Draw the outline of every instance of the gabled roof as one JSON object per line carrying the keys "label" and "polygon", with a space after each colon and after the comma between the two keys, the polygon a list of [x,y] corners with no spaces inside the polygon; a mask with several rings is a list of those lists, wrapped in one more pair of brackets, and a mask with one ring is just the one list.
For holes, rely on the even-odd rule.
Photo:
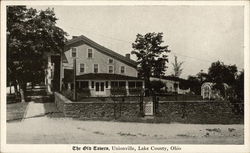
{"label": "gabled roof", "polygon": [[77,37],[76,37],[70,40],[65,43],[65,51],[69,49],[70,47],[74,46],[78,46],[83,44],[84,43],[90,46],[107,55],[126,64],[135,68],[137,67],[137,65],[136,61],[133,60],[125,57],[125,56],[119,54],[114,51],[111,50],[97,43],[82,35]]}

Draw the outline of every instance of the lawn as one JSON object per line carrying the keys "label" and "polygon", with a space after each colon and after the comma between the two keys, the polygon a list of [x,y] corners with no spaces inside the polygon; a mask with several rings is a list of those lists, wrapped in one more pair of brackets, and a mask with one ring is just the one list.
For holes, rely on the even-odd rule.
{"label": "lawn", "polygon": [[27,107],[28,103],[19,103],[21,102],[17,103],[7,104],[7,121],[15,120],[19,120],[23,118]]}

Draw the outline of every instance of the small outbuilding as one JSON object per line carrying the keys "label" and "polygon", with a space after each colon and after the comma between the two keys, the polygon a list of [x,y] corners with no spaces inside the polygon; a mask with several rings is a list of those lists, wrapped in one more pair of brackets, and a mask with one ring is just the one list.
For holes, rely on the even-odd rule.
{"label": "small outbuilding", "polygon": [[[202,84],[201,89],[201,95],[203,98],[204,99],[223,99],[223,95],[219,90],[214,88],[215,84],[216,83],[210,82],[206,82]],[[226,93],[226,89],[230,88],[229,87],[226,83],[223,83],[223,85]]]}

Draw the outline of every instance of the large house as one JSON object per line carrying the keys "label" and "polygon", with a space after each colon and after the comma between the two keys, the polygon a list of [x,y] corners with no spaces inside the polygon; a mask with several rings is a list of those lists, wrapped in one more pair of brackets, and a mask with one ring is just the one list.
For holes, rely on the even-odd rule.
{"label": "large house", "polygon": [[[60,90],[72,90],[73,86],[73,75],[75,71],[76,89],[79,91],[88,91],[89,95],[86,96],[99,96],[124,95],[132,95],[137,94],[143,90],[144,86],[144,81],[138,78],[137,64],[134,60],[130,59],[130,54],[126,54],[126,56],[123,56],[109,49],[102,46],[86,37],[82,35],[83,36],[73,37],[70,41],[66,42],[64,51],[61,56],[60,86]],[[73,70],[75,62],[76,71]]]}

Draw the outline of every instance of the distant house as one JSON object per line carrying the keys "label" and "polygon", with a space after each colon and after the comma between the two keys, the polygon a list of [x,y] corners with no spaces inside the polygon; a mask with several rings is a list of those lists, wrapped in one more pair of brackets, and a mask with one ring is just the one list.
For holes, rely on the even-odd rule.
{"label": "distant house", "polygon": [[190,88],[185,89],[181,89],[180,86],[181,82],[185,79],[177,78],[179,77],[169,76],[162,76],[161,78],[153,77],[150,78],[151,81],[160,81],[164,83],[165,85],[162,90],[165,90],[166,92],[182,94],[186,94],[190,92]]}
{"label": "distant house", "polygon": [[[201,89],[201,95],[203,98],[204,99],[223,99],[223,95],[222,94],[218,89],[214,89],[214,87],[215,83],[210,82],[206,82],[202,84]],[[229,88],[229,86],[225,83],[223,83],[224,88],[225,90]]]}
{"label": "distant house", "polygon": [[123,56],[109,49],[104,47],[84,36],[78,36],[66,42],[65,49],[61,56],[62,60],[61,65],[61,89],[72,90],[73,86],[73,70],[74,58],[76,62],[76,86],[77,90],[88,90],[90,94],[89,96],[109,96],[115,94],[119,94],[132,95],[141,91],[144,87],[144,81],[138,78],[137,73],[137,64],[134,60],[130,59],[130,54],[126,54],[126,56]]}

